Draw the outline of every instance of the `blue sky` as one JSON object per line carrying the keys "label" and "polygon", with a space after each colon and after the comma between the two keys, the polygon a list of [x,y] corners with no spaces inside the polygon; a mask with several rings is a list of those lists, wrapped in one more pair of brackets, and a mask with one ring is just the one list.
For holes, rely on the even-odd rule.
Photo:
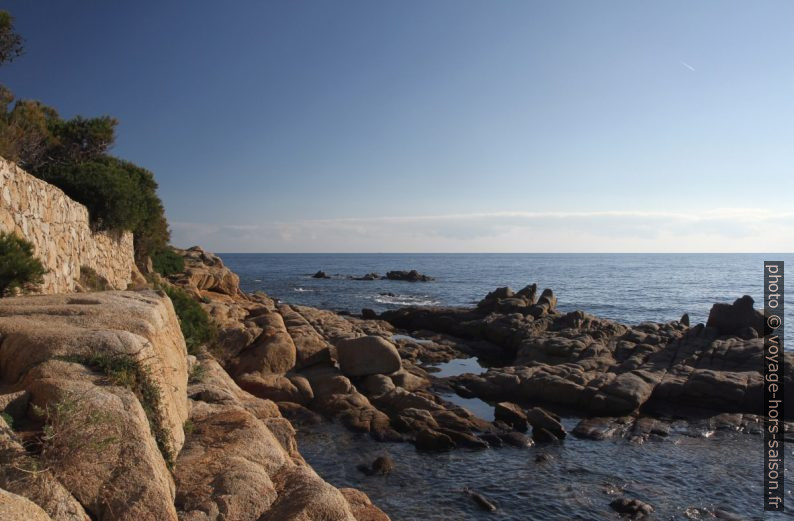
{"label": "blue sky", "polygon": [[114,153],[155,171],[177,246],[199,244],[214,251],[790,251],[794,235],[794,36],[794,3],[787,1],[463,1],[156,1],[17,0],[0,2],[16,16],[17,29],[26,37],[27,55],[0,70],[0,80],[21,97],[39,99],[59,109],[63,116],[112,114],[121,120]]}

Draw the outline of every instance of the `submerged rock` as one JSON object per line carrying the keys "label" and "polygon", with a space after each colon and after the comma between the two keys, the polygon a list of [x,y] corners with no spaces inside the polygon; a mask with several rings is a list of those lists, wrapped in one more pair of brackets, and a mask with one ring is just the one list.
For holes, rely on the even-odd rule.
{"label": "submerged rock", "polygon": [[321,271],[317,271],[313,276],[312,274],[312,278],[319,279],[330,279],[330,276],[325,273],[326,272],[319,270]]}
{"label": "submerged rock", "polygon": [[394,468],[394,460],[388,455],[380,456],[373,461],[371,465],[363,464],[358,464],[357,469],[363,473],[369,476],[390,474]]}
{"label": "submerged rock", "polygon": [[622,514],[626,514],[637,517],[643,517],[651,514],[654,510],[652,506],[639,500],[626,498],[619,498],[612,501],[610,505],[614,510]]}
{"label": "submerged rock", "polygon": [[482,494],[471,489],[469,487],[465,487],[463,491],[466,495],[472,499],[475,504],[483,510],[491,512],[495,512],[497,510],[497,506],[489,499]]}

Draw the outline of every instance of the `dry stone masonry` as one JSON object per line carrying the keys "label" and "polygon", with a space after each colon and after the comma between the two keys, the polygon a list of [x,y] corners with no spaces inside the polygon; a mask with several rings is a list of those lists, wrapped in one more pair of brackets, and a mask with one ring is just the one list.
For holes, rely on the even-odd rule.
{"label": "dry stone masonry", "polygon": [[85,207],[66,196],[63,191],[27,173],[12,162],[0,158],[0,231],[14,232],[32,242],[38,256],[49,271],[45,276],[41,291],[47,294],[70,292],[76,290],[75,281],[79,280],[81,266],[87,266],[93,269],[116,289],[125,289],[132,279],[132,272],[136,269],[134,263],[133,236],[130,232],[119,233],[93,232],[90,227],[88,211]]}

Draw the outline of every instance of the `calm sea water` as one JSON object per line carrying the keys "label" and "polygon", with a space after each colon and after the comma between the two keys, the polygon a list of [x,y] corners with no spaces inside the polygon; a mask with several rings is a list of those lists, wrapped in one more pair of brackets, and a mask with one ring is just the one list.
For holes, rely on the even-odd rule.
{"label": "calm sea water", "polygon": [[[363,307],[381,311],[411,305],[472,306],[497,286],[511,286],[515,291],[535,281],[542,288],[552,288],[558,296],[558,307],[564,311],[581,310],[629,324],[637,324],[644,321],[666,321],[679,319],[684,312],[689,313],[692,323],[705,322],[714,302],[730,302],[747,293],[756,300],[756,307],[761,308],[763,297],[763,260],[782,260],[794,270],[794,254],[416,254],[220,254],[225,263],[241,277],[241,285],[245,291],[261,290],[286,302],[358,313]],[[374,272],[384,275],[387,271],[415,269],[437,280],[425,283],[411,283],[385,280],[356,281],[346,278]],[[332,279],[314,279],[310,276],[319,270],[325,271]],[[787,337],[793,339],[794,322],[787,320]],[[794,312],[792,303],[786,318]]]}
{"label": "calm sea water", "polygon": [[[568,438],[559,445],[522,450],[510,448],[479,451],[460,450],[438,455],[419,454],[410,444],[380,443],[331,423],[298,430],[300,452],[325,479],[337,486],[352,486],[363,490],[396,521],[495,520],[620,520],[608,503],[620,494],[646,501],[656,508],[651,520],[713,520],[715,508],[738,514],[741,519],[793,519],[791,514],[765,514],[762,510],[763,441],[760,435],[710,430],[704,426],[678,424],[670,436],[638,445],[622,440],[597,441]],[[245,291],[261,290],[287,302],[354,312],[366,307],[381,311],[407,305],[473,305],[495,287],[508,285],[517,290],[532,281],[555,290],[563,311],[579,309],[626,323],[675,320],[688,311],[693,322],[704,322],[713,302],[731,302],[744,293],[763,301],[763,260],[794,261],[794,255],[671,255],[483,254],[479,255],[395,254],[222,254],[223,261],[240,276]],[[434,282],[352,281],[346,276],[411,268],[437,278]],[[366,477],[354,468],[387,452],[397,461],[395,471],[387,477]],[[790,512],[794,506],[794,446],[786,444],[786,503]],[[498,503],[498,512],[482,512],[461,490],[468,485]],[[450,396],[446,397],[489,420],[493,408],[484,402]],[[445,374],[482,370],[469,359],[444,364]],[[319,269],[334,277],[325,281],[310,278]],[[537,453],[549,453],[553,459],[541,464],[534,462]],[[578,419],[564,418],[565,427],[571,429]]]}

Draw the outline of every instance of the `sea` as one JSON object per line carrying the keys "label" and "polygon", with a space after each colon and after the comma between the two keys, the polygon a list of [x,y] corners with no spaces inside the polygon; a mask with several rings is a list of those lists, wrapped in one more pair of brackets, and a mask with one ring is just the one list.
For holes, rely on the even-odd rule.
{"label": "sea", "polygon": [[[360,488],[394,520],[620,520],[608,503],[619,496],[641,499],[654,507],[650,520],[725,519],[794,519],[794,445],[787,443],[785,498],[788,514],[763,512],[763,441],[761,435],[717,430],[707,424],[675,424],[670,435],[638,445],[622,439],[598,441],[569,438],[559,445],[518,449],[458,450],[443,454],[420,454],[408,443],[379,443],[332,423],[298,429],[300,452],[322,477],[336,486]],[[555,291],[561,312],[580,310],[629,325],[676,320],[688,312],[691,323],[706,322],[711,305],[750,294],[759,309],[763,302],[763,262],[782,260],[794,270],[794,254],[227,254],[219,254],[227,266],[240,275],[243,291],[262,291],[284,302],[355,313],[367,308],[380,312],[405,306],[472,306],[496,287],[508,286],[517,291],[532,282]],[[388,280],[352,280],[369,273],[415,269],[435,280],[414,283]],[[397,462],[394,472],[387,476],[367,477],[355,468],[387,453]],[[485,371],[474,359],[450,362],[441,368],[444,374]],[[450,396],[446,397],[488,420],[493,407],[483,402]],[[496,512],[483,512],[464,492],[465,486],[478,491],[499,506]],[[792,339],[794,303],[784,315],[785,337]],[[563,417],[563,422],[570,430],[579,419]],[[542,451],[551,457],[540,464],[534,460]],[[311,278],[321,269],[330,279]]]}

